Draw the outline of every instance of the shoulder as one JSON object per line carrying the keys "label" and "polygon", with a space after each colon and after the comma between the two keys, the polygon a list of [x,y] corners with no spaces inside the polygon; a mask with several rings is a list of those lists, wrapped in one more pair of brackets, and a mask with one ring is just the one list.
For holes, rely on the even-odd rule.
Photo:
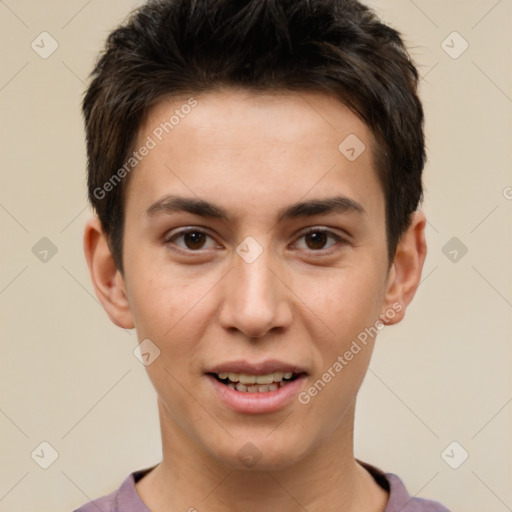
{"label": "shoulder", "polygon": [[135,483],[151,470],[153,467],[136,471],[128,475],[119,488],[111,493],[86,503],[79,508],[72,512],[151,512],[144,504],[137,493],[135,487]]}
{"label": "shoulder", "polygon": [[385,512],[393,512],[397,511],[408,512],[450,512],[446,507],[437,501],[429,499],[414,497],[410,496],[403,482],[397,475],[390,473],[386,473],[386,477],[390,483],[391,489],[390,498]]}
{"label": "shoulder", "polygon": [[88,502],[83,505],[79,508],[74,510],[73,512],[96,512],[100,510],[103,512],[113,512],[115,509],[114,504],[121,489],[118,490],[94,500]]}
{"label": "shoulder", "polygon": [[451,512],[446,507],[437,501],[423,498],[411,497],[401,479],[396,475],[392,473],[385,473],[378,468],[367,463],[357,460],[371,474],[378,484],[386,490],[389,494],[388,502],[384,512]]}

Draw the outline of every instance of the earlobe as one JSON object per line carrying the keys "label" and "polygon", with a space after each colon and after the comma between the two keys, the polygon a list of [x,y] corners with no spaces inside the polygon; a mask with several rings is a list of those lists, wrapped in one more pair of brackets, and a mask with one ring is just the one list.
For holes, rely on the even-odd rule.
{"label": "earlobe", "polygon": [[127,329],[133,328],[134,324],[126,292],[124,280],[120,272],[116,267],[109,247],[107,238],[97,216],[87,221],[84,232],[84,250],[92,282],[97,296],[111,320],[120,327]]}
{"label": "earlobe", "polygon": [[402,236],[398,244],[394,260],[389,272],[384,303],[384,310],[381,315],[383,323],[389,325],[398,323],[404,318],[406,308],[413,299],[419,284],[427,250],[425,236],[426,219],[423,213],[417,211],[412,214],[410,226]]}

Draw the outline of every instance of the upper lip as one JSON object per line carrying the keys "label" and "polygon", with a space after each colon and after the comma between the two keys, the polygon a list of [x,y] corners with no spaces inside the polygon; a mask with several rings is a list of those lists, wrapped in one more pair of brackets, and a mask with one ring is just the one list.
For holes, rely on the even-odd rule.
{"label": "upper lip", "polygon": [[242,360],[237,360],[218,364],[210,368],[206,373],[213,373],[217,374],[225,372],[254,375],[263,375],[275,372],[292,372],[296,374],[307,373],[306,370],[299,366],[277,360],[267,360],[255,363]]}

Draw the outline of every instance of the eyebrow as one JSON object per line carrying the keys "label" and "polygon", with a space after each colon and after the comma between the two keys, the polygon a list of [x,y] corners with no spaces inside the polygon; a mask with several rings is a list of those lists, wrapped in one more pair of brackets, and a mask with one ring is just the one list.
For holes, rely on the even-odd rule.
{"label": "eyebrow", "polygon": [[[332,213],[356,213],[361,215],[366,213],[362,205],[354,200],[344,196],[335,196],[326,198],[309,200],[295,203],[278,211],[277,218],[278,222],[300,217],[308,217],[318,215],[326,215]],[[182,211],[203,217],[229,221],[231,217],[226,210],[205,200],[196,198],[171,195],[166,195],[154,203],[146,210],[146,214],[150,216],[154,216],[158,214],[169,214]]]}

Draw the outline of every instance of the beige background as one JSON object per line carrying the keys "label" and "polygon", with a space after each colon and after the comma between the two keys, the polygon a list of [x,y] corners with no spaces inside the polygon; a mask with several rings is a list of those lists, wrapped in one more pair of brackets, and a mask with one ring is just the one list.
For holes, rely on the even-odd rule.
{"label": "beige background", "polygon": [[[83,130],[79,106],[86,79],[106,35],[138,2],[114,0],[7,0],[0,1],[2,62],[0,73],[1,161],[0,213],[2,254],[0,277],[1,339],[0,430],[1,434],[0,511],[68,512],[83,503],[115,489],[130,471],[156,463],[161,455],[155,398],[143,367],[133,355],[137,337],[112,325],[93,294],[82,252],[82,228],[87,216]],[[402,477],[412,495],[438,498],[454,511],[511,510],[512,425],[512,301],[511,156],[512,73],[511,0],[393,0],[373,0],[370,5],[403,33],[423,76],[421,93],[426,107],[429,160],[425,175],[429,252],[421,286],[403,324],[385,329],[380,336],[370,370],[361,390],[356,426],[356,455]],[[42,31],[48,31],[60,46],[44,60],[30,46]],[[45,236],[58,250],[42,262],[31,250]],[[457,469],[450,468],[441,455],[453,440],[460,444],[444,458],[455,465],[466,450],[470,457]],[[453,263],[454,247],[443,248],[453,236],[468,249]],[[50,461],[51,449],[39,443],[48,441],[59,456],[46,470],[38,465]],[[470,47],[454,59],[466,40]]]}

